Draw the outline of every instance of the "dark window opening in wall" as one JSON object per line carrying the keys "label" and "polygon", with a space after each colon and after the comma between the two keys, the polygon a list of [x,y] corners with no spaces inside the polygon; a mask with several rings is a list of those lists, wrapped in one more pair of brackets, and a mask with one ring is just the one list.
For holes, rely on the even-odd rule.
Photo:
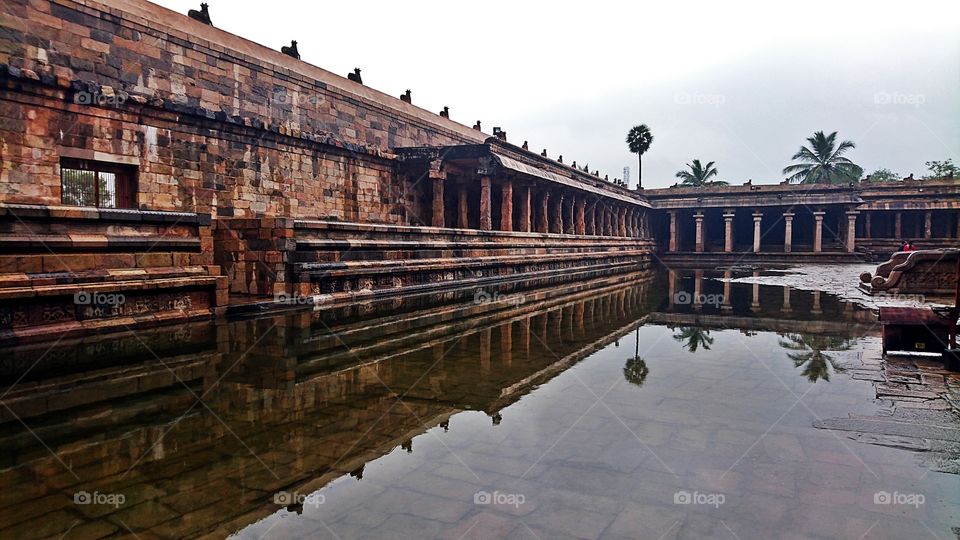
{"label": "dark window opening in wall", "polygon": [[63,204],[74,206],[89,206],[105,208],[136,208],[136,167],[132,166],[79,159],[63,158],[61,162],[61,200]]}

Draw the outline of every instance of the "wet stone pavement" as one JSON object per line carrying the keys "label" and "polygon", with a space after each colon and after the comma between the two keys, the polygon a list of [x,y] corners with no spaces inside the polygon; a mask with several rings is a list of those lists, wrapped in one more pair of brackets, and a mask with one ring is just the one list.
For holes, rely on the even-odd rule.
{"label": "wet stone pavement", "polygon": [[[135,538],[734,538],[956,538],[960,524],[958,378],[928,361],[882,358],[874,313],[834,296],[771,285],[723,282],[721,272],[632,274],[573,286],[489,290],[414,302],[193,327],[177,341],[165,334],[146,338],[167,369],[134,343],[82,343],[71,356],[43,360],[21,382],[5,371],[8,412],[0,426],[0,538]],[[29,350],[7,354],[11,365],[30,365],[43,351]]]}

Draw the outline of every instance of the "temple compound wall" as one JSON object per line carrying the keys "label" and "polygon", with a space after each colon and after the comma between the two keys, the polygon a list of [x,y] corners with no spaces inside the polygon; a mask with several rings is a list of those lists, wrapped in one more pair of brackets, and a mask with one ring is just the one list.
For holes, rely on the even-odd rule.
{"label": "temple compound wall", "polygon": [[638,194],[528,150],[459,123],[320,68],[141,0],[10,0],[0,18],[0,341],[25,341],[55,332],[64,335],[215,315],[252,301],[343,301],[524,277],[579,276],[633,269],[647,264],[653,247],[647,200]]}

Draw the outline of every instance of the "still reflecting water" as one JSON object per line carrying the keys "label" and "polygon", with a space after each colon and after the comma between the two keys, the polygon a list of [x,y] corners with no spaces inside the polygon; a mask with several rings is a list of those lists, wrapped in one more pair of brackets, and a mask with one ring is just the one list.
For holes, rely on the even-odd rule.
{"label": "still reflecting water", "polygon": [[[877,414],[875,382],[849,377],[862,358],[879,350],[874,314],[826,295],[768,286],[724,283],[716,272],[631,274],[572,285],[522,284],[215,325],[203,323],[116,338],[3,351],[0,421],[0,538],[98,538],[108,536],[148,538],[774,538],[920,538],[933,532],[945,539],[959,523],[960,491],[956,476],[930,470],[911,451],[854,441],[843,433],[813,428],[815,419]],[[877,504],[875,494],[923,495],[924,503]]]}

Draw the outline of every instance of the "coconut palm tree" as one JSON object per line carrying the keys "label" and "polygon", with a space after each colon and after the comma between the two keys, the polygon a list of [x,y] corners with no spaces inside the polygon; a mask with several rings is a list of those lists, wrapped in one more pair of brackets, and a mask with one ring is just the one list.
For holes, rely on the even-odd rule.
{"label": "coconut palm tree", "polygon": [[836,183],[857,182],[863,173],[863,169],[842,155],[847,151],[855,148],[855,143],[846,140],[836,144],[837,131],[825,136],[824,131],[817,131],[813,136],[807,138],[809,146],[802,146],[792,159],[799,162],[788,166],[783,169],[783,174],[788,176],[787,180],[792,183]]}
{"label": "coconut palm tree", "polygon": [[842,372],[846,369],[837,363],[829,351],[845,351],[853,348],[850,339],[840,337],[806,334],[785,334],[779,341],[779,346],[794,352],[788,352],[787,356],[793,361],[795,367],[805,366],[802,373],[810,382],[816,382],[821,379],[830,382],[830,367],[835,372]]}
{"label": "coconut palm tree", "polygon": [[653,140],[653,136],[649,128],[644,123],[633,127],[628,133],[626,139],[630,152],[638,154],[638,188],[642,187],[642,156],[650,147]]}
{"label": "coconut palm tree", "polygon": [[700,187],[710,185],[727,185],[727,181],[709,180],[719,173],[712,161],[703,166],[698,158],[694,160],[686,165],[690,170],[682,170],[677,172],[675,176],[682,180],[681,185]]}
{"label": "coconut palm tree", "polygon": [[710,345],[714,343],[714,338],[710,336],[710,330],[705,329],[698,327],[679,327],[679,332],[673,335],[673,339],[684,344],[684,346],[689,352],[694,353],[701,347],[705,350],[710,350]]}

